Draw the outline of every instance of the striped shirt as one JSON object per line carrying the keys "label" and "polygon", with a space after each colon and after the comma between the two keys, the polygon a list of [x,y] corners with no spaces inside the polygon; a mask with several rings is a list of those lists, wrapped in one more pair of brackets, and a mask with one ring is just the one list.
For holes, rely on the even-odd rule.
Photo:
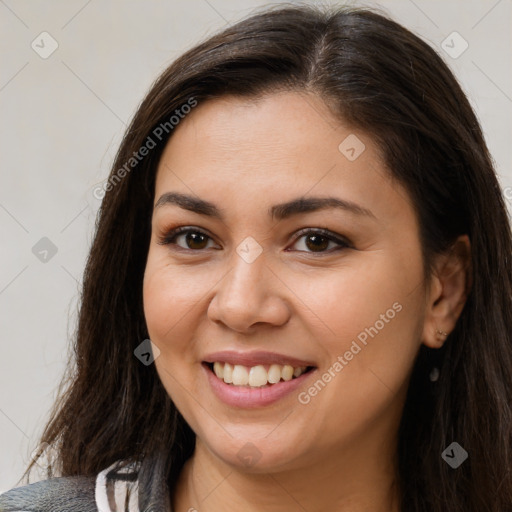
{"label": "striped shirt", "polygon": [[139,491],[138,474],[141,464],[132,464],[120,469],[116,469],[118,463],[114,464],[100,472],[96,477],[95,488],[95,499],[97,508],[99,512],[139,512]]}

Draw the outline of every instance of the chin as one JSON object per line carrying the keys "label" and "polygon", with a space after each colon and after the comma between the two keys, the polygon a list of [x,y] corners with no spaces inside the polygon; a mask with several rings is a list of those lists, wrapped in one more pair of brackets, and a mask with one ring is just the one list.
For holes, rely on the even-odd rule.
{"label": "chin", "polygon": [[[202,442],[215,457],[221,460],[227,465],[239,471],[256,474],[274,472],[290,466],[298,457],[297,448],[298,444],[289,436],[271,439],[261,436],[251,436],[246,431],[245,435],[231,437],[226,434],[221,438],[209,439]],[[261,428],[258,429],[261,434]]]}

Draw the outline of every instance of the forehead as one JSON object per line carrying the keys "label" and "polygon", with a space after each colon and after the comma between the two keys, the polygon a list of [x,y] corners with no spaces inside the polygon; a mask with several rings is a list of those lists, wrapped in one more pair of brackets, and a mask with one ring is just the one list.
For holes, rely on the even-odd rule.
{"label": "forehead", "polygon": [[295,92],[282,92],[255,98],[228,96],[206,101],[198,106],[180,122],[166,146],[158,167],[155,202],[163,192],[179,191],[211,200],[222,197],[223,203],[240,209],[257,199],[262,207],[267,201],[274,204],[293,197],[309,195],[330,195],[334,192],[347,199],[379,209],[398,210],[408,207],[408,197],[404,189],[392,181],[374,141],[364,133],[345,125],[331,113],[323,101],[317,95]]}

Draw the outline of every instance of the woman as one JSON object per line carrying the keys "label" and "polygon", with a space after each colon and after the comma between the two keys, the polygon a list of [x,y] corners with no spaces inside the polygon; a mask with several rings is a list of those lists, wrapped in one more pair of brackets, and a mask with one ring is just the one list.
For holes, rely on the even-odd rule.
{"label": "woman", "polygon": [[124,138],[105,189],[96,234],[87,265],[76,345],[77,370],[40,440],[57,453],[48,480],[9,491],[0,498],[0,510],[158,510],[187,511],[254,510],[447,511],[512,511],[511,446],[512,350],[508,328],[512,325],[511,233],[503,197],[477,120],[458,83],[438,55],[425,43],[395,22],[368,10],[346,9],[327,11],[305,6],[271,9],[242,21],[185,53],[162,74],[143,101]]}

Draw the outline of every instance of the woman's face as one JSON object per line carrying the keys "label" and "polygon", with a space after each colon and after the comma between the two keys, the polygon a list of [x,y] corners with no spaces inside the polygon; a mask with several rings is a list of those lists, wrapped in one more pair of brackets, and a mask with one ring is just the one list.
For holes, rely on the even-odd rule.
{"label": "woman's face", "polygon": [[[144,307],[150,338],[160,351],[155,364],[164,387],[211,457],[255,472],[331,463],[352,453],[354,462],[392,454],[410,372],[421,341],[426,299],[418,224],[406,191],[389,177],[375,144],[366,134],[339,123],[316,95],[285,92],[257,99],[226,97],[199,104],[177,127],[162,156],[157,175],[151,239],[144,282]],[[180,226],[190,231],[173,235],[172,230]]]}

